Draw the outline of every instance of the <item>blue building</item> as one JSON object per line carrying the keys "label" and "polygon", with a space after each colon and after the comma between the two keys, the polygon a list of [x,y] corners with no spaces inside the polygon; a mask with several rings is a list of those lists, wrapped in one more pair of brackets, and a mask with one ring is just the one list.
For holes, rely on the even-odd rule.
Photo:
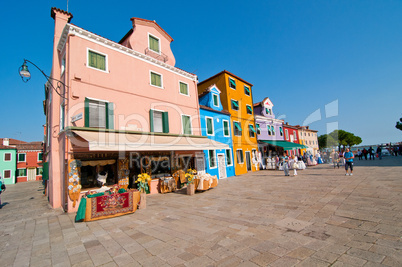
{"label": "blue building", "polygon": [[235,169],[233,160],[233,144],[230,126],[230,118],[231,116],[229,112],[223,109],[220,97],[220,91],[215,84],[206,89],[199,95],[201,132],[203,136],[206,136],[210,139],[227,145],[230,147],[225,149],[204,150],[205,160],[205,172],[211,175],[215,175],[220,179],[230,177],[235,175]]}

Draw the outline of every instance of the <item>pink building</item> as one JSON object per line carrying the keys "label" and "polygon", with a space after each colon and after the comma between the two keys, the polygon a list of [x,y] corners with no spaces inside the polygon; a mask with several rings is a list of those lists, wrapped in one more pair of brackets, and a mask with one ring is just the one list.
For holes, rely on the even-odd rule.
{"label": "pink building", "polygon": [[[48,85],[46,104],[47,128],[45,154],[45,159],[49,167],[49,178],[48,191],[50,203],[54,208],[63,207],[67,212],[77,211],[79,195],[88,190],[99,190],[98,176],[106,177],[106,185],[121,184],[132,185],[138,174],[146,171],[154,177],[169,175],[175,170],[190,167],[203,168],[203,150],[216,147],[211,140],[201,136],[197,87],[197,76],[175,67],[175,59],[170,47],[173,40],[155,21],[136,18],[131,18],[131,29],[118,43],[69,23],[73,15],[56,8],[51,8],[51,15],[55,22],[52,77],[62,81],[66,86],[61,85],[58,94]],[[53,85],[57,86],[56,80]]]}

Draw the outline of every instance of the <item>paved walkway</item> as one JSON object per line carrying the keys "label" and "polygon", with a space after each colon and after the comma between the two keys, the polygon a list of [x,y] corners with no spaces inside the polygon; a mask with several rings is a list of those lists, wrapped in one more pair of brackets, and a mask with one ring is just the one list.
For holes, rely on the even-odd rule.
{"label": "paved walkway", "polygon": [[75,214],[68,214],[49,208],[39,181],[7,186],[7,191],[2,195],[3,207],[0,211],[0,266],[184,266],[402,266],[402,157],[394,158],[389,157],[371,166],[368,161],[355,167],[354,176],[345,176],[342,169],[332,169],[326,164],[300,171],[297,177],[285,177],[280,171],[262,171],[221,180],[217,188],[191,196],[174,193],[148,196],[146,209],[124,216],[86,223],[74,223]]}

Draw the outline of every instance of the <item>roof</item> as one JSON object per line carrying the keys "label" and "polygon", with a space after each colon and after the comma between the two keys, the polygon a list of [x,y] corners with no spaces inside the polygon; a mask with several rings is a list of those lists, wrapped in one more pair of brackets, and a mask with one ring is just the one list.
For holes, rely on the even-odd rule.
{"label": "roof", "polygon": [[[22,144],[26,144],[27,142],[11,138],[7,138],[9,139],[9,145],[14,146],[12,145]],[[3,145],[3,140],[6,138],[0,138],[0,145]]]}
{"label": "roof", "polygon": [[6,146],[0,145],[0,150],[16,150],[16,147],[10,146]]}
{"label": "roof", "polygon": [[134,27],[128,31],[128,33],[118,42],[121,43],[125,41],[133,32],[133,28],[134,28],[136,24],[141,25],[152,26],[154,27],[171,42],[173,42],[173,38],[159,25],[154,21],[139,18],[134,17],[130,19],[132,22]]}
{"label": "roof", "polygon": [[224,70],[215,75],[203,81],[198,83],[198,85],[202,84],[212,79],[225,73],[231,76],[232,76],[237,79],[251,86],[252,86],[254,85],[237,76],[233,74],[226,70]]}
{"label": "roof", "polygon": [[201,93],[197,96],[200,98],[206,95],[210,92],[213,87],[215,87],[218,91],[220,94],[221,92],[216,85],[217,84],[213,84],[211,85],[207,88]]}
{"label": "roof", "polygon": [[230,111],[225,110],[219,111],[209,107],[202,105],[200,105],[200,109],[209,110],[207,111],[212,111],[214,112],[223,114],[231,116],[229,115],[232,115],[228,112]]}
{"label": "roof", "polygon": [[43,149],[43,145],[42,142],[36,141],[38,142],[33,142],[22,144],[20,144],[16,145],[17,150],[41,150]]}
{"label": "roof", "polygon": [[70,22],[73,17],[74,16],[70,13],[55,7],[52,7],[51,10],[51,16],[54,20],[55,18],[55,11],[57,11],[66,15],[69,16],[68,23]]}

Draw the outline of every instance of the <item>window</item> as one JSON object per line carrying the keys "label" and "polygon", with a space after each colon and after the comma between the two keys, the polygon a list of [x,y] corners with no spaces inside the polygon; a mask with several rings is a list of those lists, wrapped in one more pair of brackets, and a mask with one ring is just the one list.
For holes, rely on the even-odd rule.
{"label": "window", "polygon": [[234,110],[239,110],[239,106],[238,101],[234,100],[231,100],[231,108]]}
{"label": "window", "polygon": [[272,135],[271,128],[271,126],[269,125],[267,125],[268,135]]}
{"label": "window", "polygon": [[256,161],[258,161],[256,149],[252,149],[252,158]]}
{"label": "window", "polygon": [[267,115],[271,115],[271,109],[267,108],[265,108],[266,113]]}
{"label": "window", "polygon": [[229,77],[229,87],[235,90],[236,90],[236,81],[233,79]]}
{"label": "window", "polygon": [[248,86],[244,85],[244,91],[247,96],[250,96],[250,88]]}
{"label": "window", "polygon": [[249,136],[253,138],[254,137],[255,137],[256,132],[253,126],[253,125],[250,124],[249,127]]}
{"label": "window", "polygon": [[237,163],[239,164],[243,164],[244,162],[243,156],[243,152],[242,149],[238,149],[236,152],[237,156]]}
{"label": "window", "polygon": [[294,136],[294,140],[297,140],[296,132],[294,130],[293,134]]}
{"label": "window", "polygon": [[280,136],[283,136],[283,129],[284,128],[280,127],[279,126]]}
{"label": "window", "polygon": [[150,132],[154,132],[169,133],[169,125],[168,112],[158,111],[151,109],[150,112]]}
{"label": "window", "polygon": [[85,127],[97,128],[114,129],[114,107],[113,103],[107,102],[106,101],[90,99],[86,98],[85,101]]}
{"label": "window", "polygon": [[275,135],[275,127],[276,126],[272,125],[271,126],[272,135]]}
{"label": "window", "polygon": [[26,160],[26,154],[24,153],[19,153],[18,156],[18,162],[25,162]]}
{"label": "window", "polygon": [[191,119],[191,117],[187,115],[182,115],[182,122],[183,134],[192,134]]}
{"label": "window", "polygon": [[4,161],[11,161],[11,153],[5,153],[4,156]]}
{"label": "window", "polygon": [[66,65],[66,59],[65,55],[64,55],[61,62],[61,76],[64,74]]}
{"label": "window", "polygon": [[213,119],[214,118],[208,117],[207,116],[205,120],[206,120],[207,135],[214,135]]}
{"label": "window", "polygon": [[246,105],[247,113],[248,114],[252,114],[252,107],[250,105]]}
{"label": "window", "polygon": [[217,107],[219,106],[219,102],[218,95],[217,94],[213,94],[213,105]]}
{"label": "window", "polygon": [[106,55],[101,54],[90,50],[88,50],[88,66],[92,68],[98,69],[104,71],[106,71],[106,59],[107,61]]}
{"label": "window", "polygon": [[223,120],[223,124],[224,136],[230,136],[229,121],[227,120]]}
{"label": "window", "polygon": [[261,133],[261,129],[259,124],[256,124],[256,131],[259,136]]}
{"label": "window", "polygon": [[43,173],[43,168],[42,167],[38,167],[36,170],[36,175],[41,176]]}
{"label": "window", "polygon": [[65,126],[65,113],[64,104],[63,102],[60,106],[60,131],[64,130]]}
{"label": "window", "polygon": [[4,170],[3,177],[4,178],[11,178],[11,170]]}
{"label": "window", "polygon": [[208,151],[209,167],[212,168],[216,168],[216,154],[215,150],[210,150]]}
{"label": "window", "polygon": [[25,168],[23,169],[17,169],[17,176],[19,177],[23,177],[27,176],[27,169]]}
{"label": "window", "polygon": [[232,166],[232,160],[231,149],[226,149],[225,151],[227,166]]}
{"label": "window", "polygon": [[43,160],[43,153],[41,152],[39,153],[38,154],[38,162],[44,161]]}
{"label": "window", "polygon": [[150,73],[151,85],[154,86],[158,87],[163,88],[162,83],[162,75],[159,74],[151,71]]}
{"label": "window", "polygon": [[285,134],[286,140],[290,140],[289,139],[288,129],[285,129]]}
{"label": "window", "polygon": [[160,49],[159,40],[158,38],[149,34],[149,49],[157,53],[160,53]]}
{"label": "window", "polygon": [[242,134],[242,130],[241,126],[239,122],[234,121],[233,123],[234,125],[234,135],[237,136],[241,136]]}
{"label": "window", "polygon": [[180,94],[182,94],[188,96],[189,94],[188,88],[188,84],[181,82],[179,82],[180,90]]}

